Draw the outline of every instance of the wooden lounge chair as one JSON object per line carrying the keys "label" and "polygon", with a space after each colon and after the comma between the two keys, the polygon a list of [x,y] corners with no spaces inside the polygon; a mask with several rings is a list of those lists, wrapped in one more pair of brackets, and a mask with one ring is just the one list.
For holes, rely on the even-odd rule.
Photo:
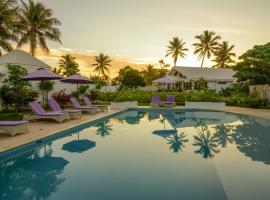
{"label": "wooden lounge chair", "polygon": [[160,105],[160,106],[165,107],[174,107],[176,104],[175,100],[175,96],[171,95],[169,95],[168,97],[167,95],[167,100],[165,102],[161,102]]}
{"label": "wooden lounge chair", "polygon": [[152,95],[151,102],[150,106],[154,108],[157,107],[161,106],[160,105],[160,97],[158,96],[153,96]]}
{"label": "wooden lounge chair", "polygon": [[71,97],[70,100],[71,104],[75,110],[76,109],[81,110],[83,112],[91,114],[95,114],[97,112],[97,108],[86,106],[81,106],[78,101],[75,97]]}
{"label": "wooden lounge chair", "polygon": [[14,136],[19,133],[27,133],[29,132],[27,123],[29,122],[25,121],[0,121],[0,129],[6,133],[11,134],[9,135]]}
{"label": "wooden lounge chair", "polygon": [[49,99],[48,102],[49,105],[52,110],[55,111],[59,112],[68,113],[69,115],[72,119],[76,118],[80,118],[81,116],[81,110],[69,109],[62,109],[58,103],[55,99]]}
{"label": "wooden lounge chair", "polygon": [[87,96],[83,96],[82,99],[85,105],[85,106],[90,107],[92,107],[102,111],[108,111],[108,106],[104,105],[94,105],[92,104]]}
{"label": "wooden lounge chair", "polygon": [[30,108],[34,114],[35,115],[26,115],[24,116],[24,120],[30,120],[47,119],[52,119],[58,122],[59,123],[63,122],[65,120],[70,119],[69,114],[67,113],[59,112],[57,111],[47,112],[42,108],[38,102],[32,101],[34,102],[29,102],[28,104]]}

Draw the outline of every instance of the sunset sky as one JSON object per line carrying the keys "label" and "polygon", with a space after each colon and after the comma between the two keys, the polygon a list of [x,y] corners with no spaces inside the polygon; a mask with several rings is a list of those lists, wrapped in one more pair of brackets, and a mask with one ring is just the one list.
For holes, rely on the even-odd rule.
{"label": "sunset sky", "polygon": [[[224,39],[235,45],[235,51],[238,56],[256,44],[264,44],[270,40],[270,11],[269,13],[270,4],[269,0],[201,0],[103,0],[41,0],[47,7],[53,9],[56,17],[62,22],[61,30],[62,34],[62,45],[48,42],[53,54],[40,57],[52,65],[56,65],[58,56],[65,52],[74,53],[79,57],[79,61],[83,71],[88,73],[90,69],[91,56],[103,52],[110,55],[117,60],[119,60],[119,65],[123,65],[129,62],[133,63],[154,63],[160,59],[164,59],[167,43],[172,37],[177,36],[184,40],[189,51],[186,58],[179,60],[178,65],[191,66],[201,66],[193,54],[194,49],[191,44],[195,42],[194,36],[207,29],[215,32]],[[172,63],[170,59],[165,59],[168,63]],[[205,63],[210,67],[211,63],[209,61]],[[80,57],[88,57],[88,61]]]}

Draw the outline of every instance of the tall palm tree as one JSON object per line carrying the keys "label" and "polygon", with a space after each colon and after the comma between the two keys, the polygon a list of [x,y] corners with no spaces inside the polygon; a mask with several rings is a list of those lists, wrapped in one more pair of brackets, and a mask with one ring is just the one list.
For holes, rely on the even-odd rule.
{"label": "tall palm tree", "polygon": [[90,66],[95,66],[94,72],[97,73],[98,76],[102,76],[102,78],[106,79],[104,80],[108,80],[109,78],[109,68],[107,68],[111,66],[111,61],[112,61],[109,56],[102,53],[98,54],[100,55],[94,57],[95,61],[95,63]]}
{"label": "tall palm tree", "polygon": [[0,55],[1,57],[2,53],[1,49],[5,51],[11,51],[12,49],[11,42],[17,41],[17,34],[16,34],[18,26],[17,27],[18,24],[16,23],[17,19],[17,12],[16,1],[14,0],[0,0]]}
{"label": "tall palm tree", "polygon": [[182,38],[181,40],[177,37],[173,37],[173,38],[170,42],[169,40],[169,45],[167,46],[168,50],[166,52],[166,57],[170,55],[171,55],[172,59],[173,57],[174,66],[176,66],[177,61],[179,57],[182,58],[184,58],[186,56],[185,52],[189,50],[183,46],[185,46],[185,42],[182,41]]}
{"label": "tall palm tree", "polygon": [[79,71],[79,66],[77,62],[75,60],[76,58],[70,54],[65,54],[67,55],[62,55],[60,59],[59,60],[59,70],[61,70],[62,74],[65,76],[69,76],[77,74]]}
{"label": "tall palm tree", "polygon": [[201,35],[194,36],[196,37],[194,38],[199,40],[198,44],[197,42],[192,45],[196,47],[195,48],[194,54],[199,54],[198,57],[199,60],[202,60],[201,65],[202,68],[203,66],[203,64],[206,56],[209,59],[216,52],[218,44],[218,40],[222,39],[221,38],[221,37],[217,35],[212,31],[205,30]]}
{"label": "tall palm tree", "polygon": [[158,74],[157,71],[158,73],[157,69],[155,69],[153,65],[147,65],[145,69],[141,71],[142,75],[144,78],[147,85],[151,85],[153,80],[155,80],[157,78]]}
{"label": "tall palm tree", "polygon": [[218,45],[217,50],[215,54],[215,59],[214,57],[213,62],[215,62],[215,66],[214,64],[213,67],[220,68],[228,68],[232,66],[230,65],[235,63],[235,62],[232,57],[236,57],[236,54],[232,52],[234,45],[229,46],[228,41],[223,41],[222,43]]}
{"label": "tall palm tree", "polygon": [[29,44],[30,46],[29,52],[34,56],[39,45],[41,49],[47,53],[49,53],[49,49],[46,43],[47,39],[61,43],[60,37],[61,35],[60,31],[58,28],[61,24],[59,20],[53,17],[53,12],[51,9],[47,9],[41,2],[35,2],[32,0],[28,0],[28,4],[22,1],[21,2],[21,7],[19,16],[20,30],[20,38],[17,47],[21,47],[26,44]]}

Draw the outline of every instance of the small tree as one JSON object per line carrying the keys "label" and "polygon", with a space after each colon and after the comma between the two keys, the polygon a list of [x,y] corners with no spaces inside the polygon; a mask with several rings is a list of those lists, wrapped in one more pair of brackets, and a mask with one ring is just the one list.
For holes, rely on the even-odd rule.
{"label": "small tree", "polygon": [[139,86],[143,86],[142,87],[146,85],[145,81],[144,80],[144,79],[139,71],[131,68],[132,69],[127,70],[124,74],[121,82],[121,89],[124,88],[135,88]]}
{"label": "small tree", "polygon": [[37,95],[36,93],[32,92],[30,88],[30,84],[27,82],[20,79],[27,74],[27,70],[21,66],[19,65],[13,65],[9,64],[6,66],[8,70],[7,74],[8,74],[7,78],[4,80],[4,84],[2,88],[1,89],[1,94],[4,101],[4,103],[8,103],[15,106],[14,107],[17,114],[18,113],[19,107],[27,102],[24,101],[34,99]]}

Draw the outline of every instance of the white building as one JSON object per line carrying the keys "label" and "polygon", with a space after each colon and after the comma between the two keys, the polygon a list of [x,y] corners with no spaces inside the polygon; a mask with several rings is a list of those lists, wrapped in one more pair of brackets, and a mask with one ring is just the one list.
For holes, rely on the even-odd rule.
{"label": "white building", "polygon": [[191,67],[187,67],[175,66],[169,71],[167,75],[171,80],[176,81],[176,85],[175,83],[173,87],[180,88],[183,90],[187,91],[192,90],[196,90],[196,81],[203,79],[205,80],[208,88],[217,92],[221,91],[222,88],[226,88],[232,85],[232,84],[237,80],[233,77],[235,73],[232,69],[214,68],[207,68]]}

